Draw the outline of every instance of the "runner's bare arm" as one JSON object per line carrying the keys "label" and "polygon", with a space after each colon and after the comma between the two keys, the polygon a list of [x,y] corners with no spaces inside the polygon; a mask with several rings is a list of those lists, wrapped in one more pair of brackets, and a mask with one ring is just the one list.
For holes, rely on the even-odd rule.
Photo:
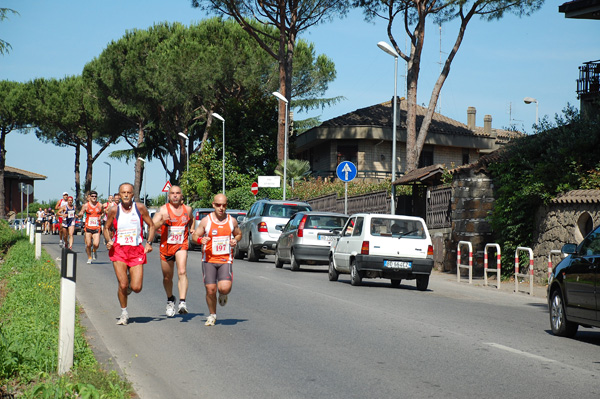
{"label": "runner's bare arm", "polygon": [[242,237],[242,233],[241,230],[238,225],[237,221],[234,218],[233,223],[234,227],[233,234],[233,240],[230,241],[230,243],[232,247],[236,246],[239,241],[240,241]]}
{"label": "runner's bare arm", "polygon": [[148,210],[145,205],[141,204],[137,204],[139,210],[142,217],[144,221],[148,226],[148,235],[145,246],[144,251],[146,253],[152,252],[152,242],[154,241],[155,233],[155,226],[152,219],[149,214]]}
{"label": "runner's bare arm", "polygon": [[165,218],[164,216],[165,206],[161,206],[161,207],[158,212],[157,211],[152,219],[155,229],[156,232],[163,225]]}
{"label": "runner's bare arm", "polygon": [[205,232],[206,225],[208,217],[205,217],[205,218],[201,220],[199,225],[197,229],[193,232],[192,237],[192,241],[197,242],[198,242],[198,239],[204,236]]}
{"label": "runner's bare arm", "polygon": [[105,223],[106,228],[103,231],[106,243],[107,248],[110,250],[114,242],[110,235],[110,228],[116,215],[116,207],[110,209],[107,215],[107,219]]}

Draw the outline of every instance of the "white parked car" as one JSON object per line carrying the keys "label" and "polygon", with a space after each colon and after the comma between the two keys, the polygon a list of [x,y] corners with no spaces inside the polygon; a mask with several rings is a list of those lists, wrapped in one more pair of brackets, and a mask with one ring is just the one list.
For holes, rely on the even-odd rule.
{"label": "white parked car", "polygon": [[426,291],[433,266],[433,247],[430,235],[423,218],[399,215],[371,214],[356,214],[351,216],[345,225],[338,240],[333,242],[329,254],[329,281],[337,281],[340,273],[350,273],[352,285],[360,285],[363,278],[390,278],[392,287],[398,287],[403,279],[408,280],[416,279],[417,290]]}

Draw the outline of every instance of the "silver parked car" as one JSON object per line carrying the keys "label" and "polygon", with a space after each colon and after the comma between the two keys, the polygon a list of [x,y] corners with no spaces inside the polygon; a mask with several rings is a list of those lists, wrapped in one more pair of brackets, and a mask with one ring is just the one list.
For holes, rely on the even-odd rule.
{"label": "silver parked car", "polygon": [[249,261],[255,261],[267,254],[274,254],[277,241],[281,233],[281,226],[278,230],[277,226],[286,224],[292,215],[300,211],[309,211],[312,209],[309,204],[305,202],[274,200],[265,199],[256,201],[249,210],[246,217],[240,216],[238,219],[242,233],[242,239],[235,248],[234,253],[234,257],[241,260],[247,252]]}
{"label": "silver parked car", "polygon": [[310,211],[296,213],[283,228],[277,243],[275,254],[275,266],[280,269],[284,263],[290,263],[292,272],[300,269],[300,264],[328,264],[330,246],[332,241],[337,239],[340,235],[335,232],[340,232],[348,219],[348,215],[337,213],[327,212]]}

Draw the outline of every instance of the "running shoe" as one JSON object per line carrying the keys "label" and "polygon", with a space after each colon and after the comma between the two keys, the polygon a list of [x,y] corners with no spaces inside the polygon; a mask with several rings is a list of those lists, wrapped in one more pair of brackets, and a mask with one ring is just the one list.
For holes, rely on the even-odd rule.
{"label": "running shoe", "polygon": [[96,251],[92,251],[92,260],[97,260],[97,256]]}
{"label": "running shoe", "polygon": [[187,308],[186,303],[187,302],[183,301],[179,303],[178,308],[178,313],[181,314],[187,314],[188,312]]}
{"label": "running shoe", "polygon": [[129,318],[128,314],[129,313],[123,312],[120,317],[118,321],[117,320],[117,325],[127,325],[128,323]]}
{"label": "running shoe", "polygon": [[62,240],[60,240],[59,243],[59,247],[62,248],[64,247],[64,244]]}
{"label": "running shoe", "polygon": [[225,306],[227,303],[228,299],[228,295],[226,294],[219,294],[218,301],[220,306]]}
{"label": "running shoe", "polygon": [[91,264],[92,262],[92,258],[88,258],[87,263],[87,264]]}
{"label": "running shoe", "polygon": [[168,301],[166,307],[166,313],[167,317],[173,317],[175,314],[175,303],[172,301]]}
{"label": "running shoe", "polygon": [[212,314],[210,315],[209,315],[205,323],[206,326],[214,326],[217,318],[216,314]]}

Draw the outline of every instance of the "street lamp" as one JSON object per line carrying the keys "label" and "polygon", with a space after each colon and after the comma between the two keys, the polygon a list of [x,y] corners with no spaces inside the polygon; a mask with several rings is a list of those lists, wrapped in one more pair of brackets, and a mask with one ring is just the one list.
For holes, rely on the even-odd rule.
{"label": "street lamp", "polygon": [[212,115],[219,120],[222,121],[222,131],[223,129],[222,137],[223,144],[222,154],[223,152],[222,159],[222,193],[225,194],[225,119],[217,113],[212,112]]}
{"label": "street lamp", "polygon": [[189,183],[189,139],[187,135],[182,132],[180,132],[177,134],[186,140],[186,165],[187,175],[186,179]]}
{"label": "street lamp", "polygon": [[284,133],[285,131],[284,138],[284,160],[283,183],[283,200],[286,200],[287,165],[288,145],[288,118],[289,114],[288,107],[289,106],[288,101],[283,95],[278,92],[273,92],[272,94],[281,101],[285,102],[285,126]]}
{"label": "street lamp", "polygon": [[377,45],[381,50],[394,57],[395,68],[394,71],[394,86],[393,109],[392,136],[392,169],[391,180],[392,184],[391,189],[391,214],[395,214],[395,198],[396,192],[394,183],[396,174],[396,159],[397,123],[397,82],[398,60],[399,54],[387,43],[381,40]]}
{"label": "street lamp", "polygon": [[536,128],[537,130],[538,120],[538,100],[534,98],[530,97],[525,97],[523,101],[524,101],[525,104],[529,104],[534,103],[536,104]]}
{"label": "street lamp", "polygon": [[107,165],[108,165],[109,169],[109,173],[108,188],[108,194],[107,199],[111,194],[110,188],[111,184],[111,172],[112,168],[110,163],[106,162],[103,163]]}
{"label": "street lamp", "polygon": [[146,167],[145,163],[147,162],[146,160],[140,157],[138,157],[138,160],[144,163],[143,184],[144,182],[144,205],[146,205]]}

